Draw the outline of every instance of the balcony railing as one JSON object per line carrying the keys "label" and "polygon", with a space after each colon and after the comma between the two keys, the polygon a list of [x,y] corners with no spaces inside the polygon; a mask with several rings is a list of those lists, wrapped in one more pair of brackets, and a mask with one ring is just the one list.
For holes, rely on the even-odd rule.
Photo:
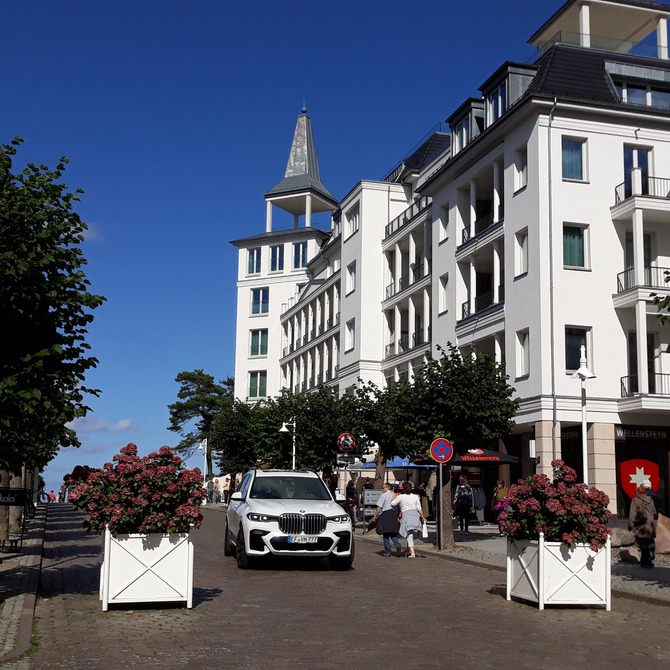
{"label": "balcony railing", "polygon": [[658,47],[654,44],[646,42],[637,42],[590,34],[588,37],[579,33],[564,31],[559,31],[542,46],[537,52],[534,57],[536,61],[549,49],[556,43],[581,46],[587,37],[590,44],[590,48],[613,52],[634,54],[635,55],[655,58],[658,57],[667,57],[667,47],[665,56],[659,54]]}
{"label": "balcony railing", "polygon": [[492,290],[478,295],[475,297],[474,304],[474,312],[471,312],[470,301],[465,301],[462,305],[462,318],[465,319],[490,307],[496,304],[504,304],[504,284],[500,284],[498,291],[498,302],[494,302],[494,294]]}
{"label": "balcony railing", "polygon": [[[639,195],[650,198],[661,199],[670,199],[670,178],[654,177],[641,176],[641,186]],[[633,180],[631,179],[615,187],[615,204],[619,204],[634,195],[633,190]]]}
{"label": "balcony railing", "polygon": [[[650,373],[648,381],[649,385],[649,394],[657,395],[670,396],[670,374],[658,373]],[[632,375],[621,378],[621,396],[625,398],[639,394],[639,384],[638,375]]]}
{"label": "balcony railing", "polygon": [[397,287],[395,282],[388,285],[385,290],[385,299],[388,299],[392,297],[397,293],[402,291],[421,280],[426,274],[424,267],[424,262],[421,262],[413,269],[408,273],[404,275],[399,279]]}
{"label": "balcony railing", "polygon": [[396,218],[386,225],[385,230],[385,237],[388,237],[408,223],[420,213],[432,204],[432,197],[425,196],[414,202]]}
{"label": "balcony railing", "polygon": [[[474,227],[474,237],[478,236],[493,226],[502,223],[504,219],[504,206],[500,204],[498,221],[493,221],[493,211],[475,220]],[[467,242],[471,239],[471,235],[470,226],[466,226],[463,230],[462,235],[462,242],[463,244]]]}
{"label": "balcony railing", "polygon": [[[670,276],[670,268],[650,266],[644,268],[644,278],[642,286],[659,289],[669,288],[669,284],[666,281],[666,277]],[[634,268],[629,268],[624,271],[617,274],[617,292],[621,293],[638,286],[635,281]]]}

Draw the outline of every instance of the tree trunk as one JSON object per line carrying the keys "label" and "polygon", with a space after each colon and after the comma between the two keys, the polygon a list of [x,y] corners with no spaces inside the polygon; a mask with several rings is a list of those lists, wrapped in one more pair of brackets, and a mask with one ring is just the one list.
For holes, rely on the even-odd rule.
{"label": "tree trunk", "polygon": [[[21,531],[23,507],[14,506],[9,508],[9,531],[17,533]],[[9,484],[10,488],[23,488],[23,479],[22,468],[17,469],[9,472]]]}
{"label": "tree trunk", "polygon": [[[439,465],[442,469],[442,489],[440,492],[441,500],[440,513],[441,517],[436,520],[442,524],[443,532],[438,543],[438,549],[453,549],[455,545],[453,530],[452,515],[452,502],[451,471],[449,466]],[[440,518],[444,520],[442,523]]]}
{"label": "tree trunk", "polygon": [[386,476],[386,460],[378,452],[375,456],[375,468],[374,489],[381,490],[383,484],[384,484]]}
{"label": "tree trunk", "polygon": [[[9,506],[0,506],[0,541],[4,542],[9,539]],[[7,464],[1,461],[0,466],[0,488],[9,488],[10,474],[7,468]]]}

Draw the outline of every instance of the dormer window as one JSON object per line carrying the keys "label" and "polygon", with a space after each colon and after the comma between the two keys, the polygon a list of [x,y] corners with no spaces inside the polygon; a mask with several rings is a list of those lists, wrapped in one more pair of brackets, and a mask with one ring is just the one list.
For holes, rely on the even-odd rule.
{"label": "dormer window", "polygon": [[504,81],[500,86],[487,96],[486,101],[486,112],[487,126],[489,126],[500,118],[505,112],[507,108],[507,85]]}
{"label": "dormer window", "polygon": [[468,144],[470,137],[470,125],[469,118],[466,118],[455,127],[454,132],[454,145],[455,151],[460,151]]}

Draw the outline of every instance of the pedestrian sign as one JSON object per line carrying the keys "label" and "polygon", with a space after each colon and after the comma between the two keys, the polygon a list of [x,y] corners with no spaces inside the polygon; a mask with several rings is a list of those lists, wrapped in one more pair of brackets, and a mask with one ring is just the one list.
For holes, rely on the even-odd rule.
{"label": "pedestrian sign", "polygon": [[453,457],[454,451],[452,444],[445,438],[437,438],[431,443],[430,452],[433,459],[439,463],[444,463],[448,461]]}

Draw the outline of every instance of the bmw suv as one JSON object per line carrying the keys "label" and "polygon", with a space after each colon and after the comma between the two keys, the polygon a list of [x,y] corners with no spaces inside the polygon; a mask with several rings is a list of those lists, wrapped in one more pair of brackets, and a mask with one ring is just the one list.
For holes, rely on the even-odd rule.
{"label": "bmw suv", "polygon": [[269,470],[253,469],[244,476],[239,490],[233,493],[227,510],[224,539],[224,555],[229,556],[236,555],[238,568],[250,568],[255,561],[267,556],[326,557],[332,569],[347,570],[352,566],[355,548],[351,519],[314,470]]}

